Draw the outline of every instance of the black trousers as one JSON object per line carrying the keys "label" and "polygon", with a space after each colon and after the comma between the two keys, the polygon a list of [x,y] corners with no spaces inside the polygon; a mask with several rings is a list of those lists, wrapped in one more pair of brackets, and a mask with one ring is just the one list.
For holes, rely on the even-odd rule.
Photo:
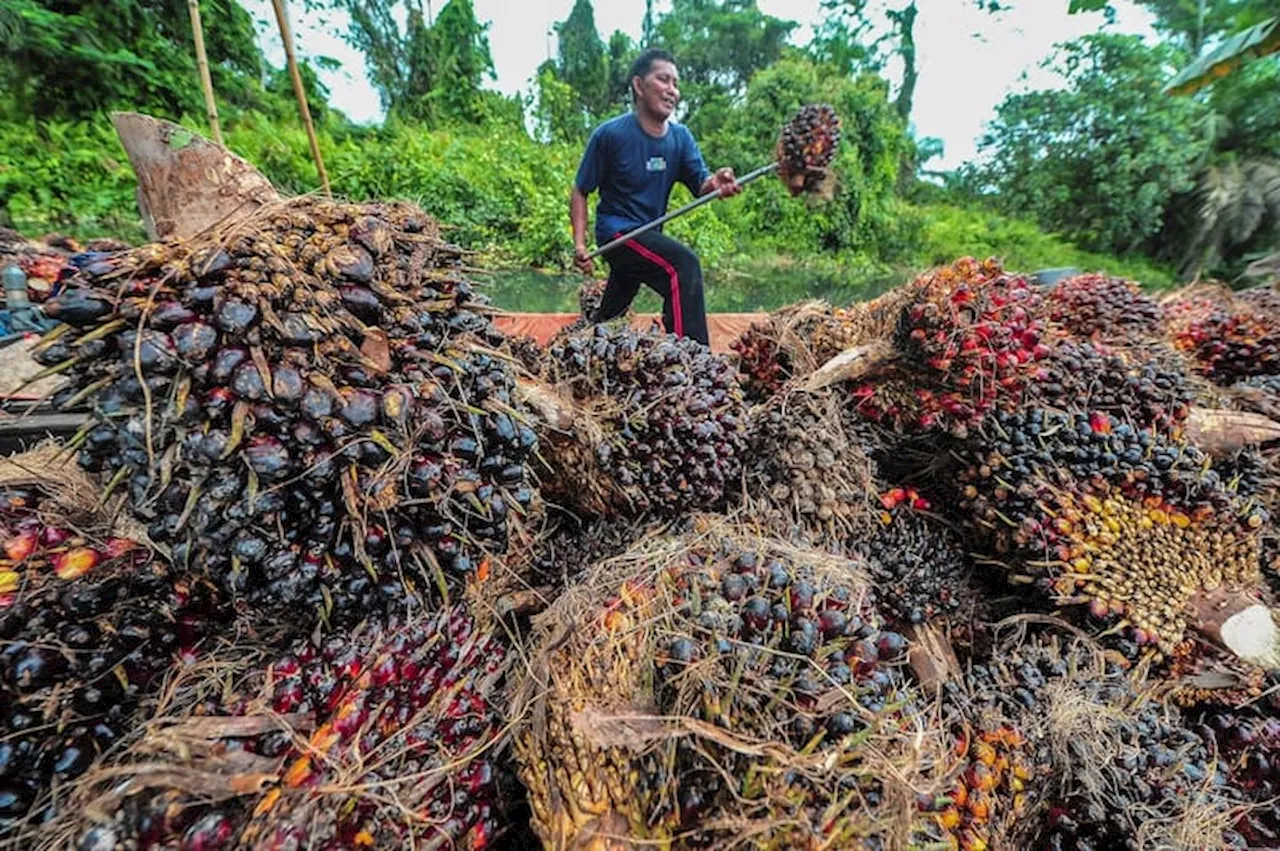
{"label": "black trousers", "polygon": [[704,301],[702,272],[700,262],[692,250],[680,242],[655,231],[648,231],[602,255],[610,267],[610,273],[601,302],[593,321],[598,322],[608,321],[624,313],[634,299],[642,282],[658,293],[664,299],[663,320],[665,330],[678,336],[687,336],[705,345],[710,345]]}

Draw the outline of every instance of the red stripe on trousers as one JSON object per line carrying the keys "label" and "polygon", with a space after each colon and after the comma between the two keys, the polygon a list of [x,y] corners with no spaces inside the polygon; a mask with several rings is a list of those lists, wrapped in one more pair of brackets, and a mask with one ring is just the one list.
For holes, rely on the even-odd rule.
{"label": "red stripe on trousers", "polygon": [[670,282],[671,297],[673,301],[673,312],[674,332],[675,336],[683,336],[682,308],[680,298],[678,276],[677,271],[666,259],[644,247],[633,240],[625,244],[645,258],[656,264],[666,271],[669,276]]}

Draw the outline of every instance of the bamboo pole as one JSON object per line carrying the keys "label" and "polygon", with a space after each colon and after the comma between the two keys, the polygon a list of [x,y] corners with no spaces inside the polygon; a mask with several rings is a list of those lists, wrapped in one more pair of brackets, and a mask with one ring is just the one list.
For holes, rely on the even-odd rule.
{"label": "bamboo pole", "polygon": [[192,28],[198,68],[205,104],[207,118],[211,127],[213,141],[221,147],[223,142],[205,46],[198,0],[188,0],[188,7]]}
{"label": "bamboo pole", "polygon": [[309,140],[311,150],[325,195],[331,195],[330,185],[321,154],[294,52],[293,40],[283,0],[272,0],[285,52],[288,67],[303,123]]}

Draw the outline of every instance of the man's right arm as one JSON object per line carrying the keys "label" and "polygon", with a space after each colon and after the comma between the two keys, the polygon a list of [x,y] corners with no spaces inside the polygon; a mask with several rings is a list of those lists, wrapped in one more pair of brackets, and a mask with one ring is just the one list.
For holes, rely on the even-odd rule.
{"label": "man's right arm", "polygon": [[575,254],[575,265],[586,274],[590,274],[593,269],[592,261],[588,257],[588,251],[586,245],[587,213],[587,196],[575,184],[571,190],[570,207],[570,216]]}
{"label": "man's right arm", "polygon": [[587,256],[586,241],[587,219],[587,196],[598,187],[602,176],[603,143],[601,139],[601,129],[597,128],[590,136],[572,187],[570,199],[570,215],[575,251],[575,266],[585,274],[591,274],[593,270],[593,263]]}

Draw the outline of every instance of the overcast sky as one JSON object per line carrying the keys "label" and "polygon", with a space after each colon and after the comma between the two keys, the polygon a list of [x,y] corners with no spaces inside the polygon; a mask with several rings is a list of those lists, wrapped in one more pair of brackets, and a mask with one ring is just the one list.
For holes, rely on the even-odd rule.
{"label": "overcast sky", "polygon": [[[975,156],[977,138],[1005,94],[1026,85],[1042,87],[1053,79],[1035,66],[1051,53],[1053,45],[1099,29],[1106,22],[1100,13],[1067,15],[1068,0],[1012,0],[1014,8],[995,17],[975,9],[972,0],[920,0],[916,34],[919,76],[913,118],[917,135],[942,138],[946,150],[943,159],[930,162],[932,168],[953,168]],[[574,0],[473,0],[479,20],[490,23],[488,34],[497,77],[489,85],[505,93],[528,92],[536,67],[556,50],[552,24],[567,17]],[[341,70],[321,74],[332,93],[332,104],[358,122],[377,121],[382,117],[378,97],[367,81],[362,55],[342,41],[348,18],[334,13],[305,13],[301,1],[291,0],[290,11],[299,55],[330,56],[344,63]],[[639,39],[645,0],[599,0],[594,4],[597,26],[605,40],[617,28]],[[792,41],[802,45],[810,39],[813,25],[821,21],[820,0],[758,0],[764,13],[799,22]],[[245,5],[260,21],[261,42],[268,59],[279,66],[285,61],[269,0],[245,0]],[[1117,31],[1150,34],[1150,18],[1126,0],[1117,0]],[[444,0],[426,0],[437,12]],[[655,8],[661,13],[670,3],[659,0]],[[889,77],[897,83],[897,69],[890,68]]]}

